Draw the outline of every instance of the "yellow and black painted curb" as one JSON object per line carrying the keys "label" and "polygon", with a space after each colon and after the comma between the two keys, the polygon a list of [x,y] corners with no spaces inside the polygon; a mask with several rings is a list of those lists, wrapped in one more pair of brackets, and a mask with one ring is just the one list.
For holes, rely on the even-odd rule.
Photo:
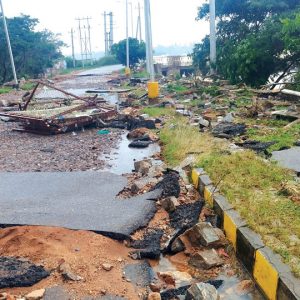
{"label": "yellow and black painted curb", "polygon": [[199,169],[193,168],[191,177],[193,184],[200,194],[213,209],[219,218],[219,225],[224,231],[228,239],[232,244],[235,250],[237,257],[242,263],[251,275],[266,298],[272,300],[300,300],[300,280],[294,277],[288,266],[282,263],[279,255],[277,255],[269,248],[265,246],[260,236],[249,228],[246,223],[233,208],[225,197],[224,198],[213,185],[212,181],[203,169]]}

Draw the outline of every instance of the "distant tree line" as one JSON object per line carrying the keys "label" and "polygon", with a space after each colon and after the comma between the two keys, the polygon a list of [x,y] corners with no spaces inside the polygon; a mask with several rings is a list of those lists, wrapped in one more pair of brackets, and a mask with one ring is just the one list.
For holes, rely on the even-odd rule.
{"label": "distant tree line", "polygon": [[[19,78],[22,77],[26,77],[35,78],[43,74],[47,68],[52,68],[55,62],[63,57],[60,50],[64,43],[58,39],[58,36],[46,30],[40,31],[35,30],[36,25],[39,23],[38,19],[32,18],[26,15],[20,15],[22,16],[11,18],[7,18],[7,22],[11,41],[12,51],[14,56],[17,74]],[[0,85],[13,79],[5,35],[1,19],[0,26]]]}
{"label": "distant tree line", "polygon": [[[270,75],[278,74],[278,80],[282,80],[291,70],[299,69],[300,59],[300,4],[298,0],[216,0],[217,32],[217,51],[218,57],[216,67],[220,75],[234,83],[244,82],[255,87],[266,83]],[[206,36],[201,43],[195,45],[192,55],[195,66],[198,67],[203,74],[207,74],[209,70],[209,36]],[[209,4],[205,3],[198,10],[197,20],[209,19]]]}

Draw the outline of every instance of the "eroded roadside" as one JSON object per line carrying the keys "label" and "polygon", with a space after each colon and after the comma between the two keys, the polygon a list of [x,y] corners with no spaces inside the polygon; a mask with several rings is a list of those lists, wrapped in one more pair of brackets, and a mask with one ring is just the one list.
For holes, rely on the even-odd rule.
{"label": "eroded roadside", "polygon": [[[198,193],[187,180],[192,162],[188,160],[175,170],[168,169],[163,163],[160,153],[145,152],[143,158],[139,151],[138,161],[134,162],[134,149],[130,160],[123,144],[128,145],[124,131],[117,129],[111,129],[103,134],[98,134],[99,128],[79,132],[44,138],[22,133],[13,133],[11,148],[6,150],[10,153],[15,147],[20,150],[5,166],[2,171],[80,171],[105,169],[117,172],[122,160],[126,161],[122,166],[122,173],[126,170],[134,169],[133,173],[127,174],[128,184],[119,196],[118,201],[126,201],[126,198],[144,194],[156,188],[161,191],[161,196],[148,201],[155,201],[156,211],[155,215],[146,228],[142,228],[134,232],[123,241],[116,241],[93,232],[71,230],[62,228],[33,226],[11,227],[0,230],[0,255],[27,259],[38,265],[42,265],[48,273],[48,277],[30,287],[8,288],[2,285],[3,299],[118,299],[168,299],[185,298],[187,293],[200,293],[209,291],[212,297],[224,299],[262,299],[253,283],[236,260],[232,248],[221,230],[217,229],[217,218],[200,197]],[[157,141],[156,135],[150,135],[149,128],[137,131],[134,137],[140,141]],[[162,118],[146,123],[159,128],[166,121]],[[4,124],[3,134],[11,133],[11,124]],[[12,270],[5,270],[4,277],[10,276]],[[190,292],[186,291],[195,283],[199,283]],[[134,111],[133,117],[138,119],[139,113]],[[16,270],[18,275],[26,270]],[[25,145],[34,148],[21,149]],[[34,291],[37,295],[27,295]],[[49,152],[40,150],[48,148]],[[39,152],[46,153],[40,156]],[[36,139],[38,144],[32,141]],[[72,157],[76,158],[73,163]],[[49,141],[50,145],[44,142]]]}

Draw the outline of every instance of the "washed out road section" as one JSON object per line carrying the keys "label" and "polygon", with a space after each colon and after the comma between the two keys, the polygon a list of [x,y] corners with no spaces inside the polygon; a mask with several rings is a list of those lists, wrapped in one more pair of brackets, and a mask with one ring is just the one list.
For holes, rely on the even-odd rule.
{"label": "washed out road section", "polygon": [[155,202],[147,200],[157,198],[160,192],[156,191],[128,199],[120,199],[115,196],[126,186],[127,180],[121,176],[107,172],[90,172],[50,173],[0,173],[0,226],[19,225],[30,225],[57,226],[72,229],[89,230],[104,234],[113,238],[122,240],[141,227],[147,225],[156,212]]}

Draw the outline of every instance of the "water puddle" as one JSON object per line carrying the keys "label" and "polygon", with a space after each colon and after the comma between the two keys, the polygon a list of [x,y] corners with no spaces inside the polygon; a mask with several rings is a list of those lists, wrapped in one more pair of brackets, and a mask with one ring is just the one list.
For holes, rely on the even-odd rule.
{"label": "water puddle", "polygon": [[[122,135],[121,140],[117,148],[114,153],[105,158],[109,165],[105,170],[116,174],[121,175],[127,173],[131,173],[134,167],[134,161],[137,161],[149,158],[154,154],[160,151],[160,147],[157,143],[151,144],[147,148],[143,149],[129,148],[130,140],[127,139],[127,131]],[[155,162],[160,163],[160,160]]]}
{"label": "water puddle", "polygon": [[[226,275],[225,271],[220,274],[217,278],[213,279],[217,281],[221,280],[223,281],[222,285],[218,289],[220,299],[229,300],[262,300],[264,299],[258,290],[254,289],[251,293],[244,295],[238,294],[235,289],[238,284],[244,280],[249,280],[250,278],[246,272],[242,268],[238,272],[239,275],[235,275],[231,276]],[[183,265],[180,267],[176,265],[167,257],[161,256],[160,261],[156,262],[151,261],[152,268],[155,273],[160,272],[172,272],[175,276],[175,280],[178,276],[176,282],[180,283],[178,284],[177,288],[186,285],[191,284],[191,282],[197,282],[197,280],[193,279],[188,280],[186,272],[188,272],[188,267]]]}

